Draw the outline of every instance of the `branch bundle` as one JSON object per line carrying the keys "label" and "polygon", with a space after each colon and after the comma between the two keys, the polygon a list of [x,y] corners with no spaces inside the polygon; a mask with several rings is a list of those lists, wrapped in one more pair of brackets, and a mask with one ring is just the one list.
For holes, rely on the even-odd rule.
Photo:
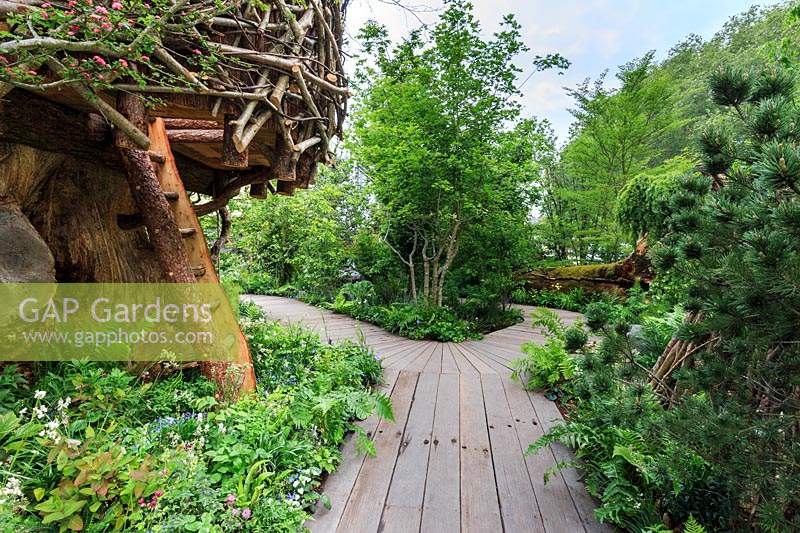
{"label": "branch bundle", "polygon": [[[141,12],[142,4],[113,0],[44,3],[37,0],[1,0],[0,22],[9,26],[14,37],[0,42],[0,96],[11,87],[40,92],[69,87],[142,148],[147,148],[146,136],[138,135],[135,127],[104,102],[103,93],[124,91],[159,97],[167,101],[175,95],[205,95],[215,101],[210,117],[222,108],[229,118],[232,144],[238,152],[245,153],[261,129],[273,127],[282,141],[268,157],[292,168],[280,173],[280,178],[292,180],[301,159],[304,170],[329,159],[329,139],[341,135],[349,92],[342,61],[343,4],[336,0],[235,0],[221,3],[213,0],[153,0],[150,9],[159,11],[155,21]],[[207,137],[216,139],[218,133],[206,132]],[[190,138],[191,134],[177,133],[177,137]]]}

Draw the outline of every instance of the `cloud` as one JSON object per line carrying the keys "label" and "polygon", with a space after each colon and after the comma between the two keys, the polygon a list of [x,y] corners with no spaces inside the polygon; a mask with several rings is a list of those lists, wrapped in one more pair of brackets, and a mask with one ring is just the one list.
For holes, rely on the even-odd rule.
{"label": "cloud", "polygon": [[[523,40],[532,50],[516,61],[522,70],[521,81],[533,71],[533,56],[559,52],[573,62],[572,66],[563,77],[550,72],[538,73],[525,85],[522,101],[525,115],[536,115],[550,119],[560,136],[565,137],[571,118],[566,109],[572,103],[561,86],[575,86],[587,77],[595,78],[605,69],[615,70],[618,66],[655,48],[664,52],[685,35],[695,32],[708,36],[721,26],[726,18],[748,7],[753,0],[674,0],[670,2],[642,0],[473,0],[477,15],[487,36],[496,31],[505,13],[514,13],[521,26]],[[419,25],[416,17],[395,6],[376,0],[352,0],[348,13],[348,31],[353,37],[367,20],[375,19],[389,28],[392,39],[397,40]],[[441,9],[441,0],[403,0],[408,4],[422,4]],[[437,12],[422,12],[418,17],[432,23],[439,17]],[[770,5],[780,0],[764,0]]]}

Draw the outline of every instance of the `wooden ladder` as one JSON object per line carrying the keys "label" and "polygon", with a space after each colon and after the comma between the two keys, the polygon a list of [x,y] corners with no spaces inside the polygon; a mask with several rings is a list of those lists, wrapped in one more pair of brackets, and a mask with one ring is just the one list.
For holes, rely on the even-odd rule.
{"label": "wooden ladder", "polygon": [[[208,245],[197,216],[180,177],[173,154],[171,150],[164,121],[159,117],[149,124],[150,150],[150,158],[162,189],[175,217],[190,264],[198,283],[220,283],[210,255]],[[243,333],[239,329],[238,334],[239,351],[234,363],[244,371],[240,391],[251,391],[255,389],[255,377],[249,348]]]}

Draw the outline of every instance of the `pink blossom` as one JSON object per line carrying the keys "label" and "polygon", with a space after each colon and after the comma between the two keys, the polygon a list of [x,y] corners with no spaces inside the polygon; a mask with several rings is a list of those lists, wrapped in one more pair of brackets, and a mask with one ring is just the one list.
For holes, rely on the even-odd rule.
{"label": "pink blossom", "polygon": [[123,9],[123,6],[121,2],[116,1],[111,4],[111,8],[118,11]]}
{"label": "pink blossom", "polygon": [[122,67],[127,68],[129,65],[129,63],[124,59],[120,59],[119,62]]}
{"label": "pink blossom", "polygon": [[41,17],[44,19],[48,19],[49,17],[49,13],[45,11],[41,12]]}
{"label": "pink blossom", "polygon": [[48,3],[44,3],[40,6],[45,9],[46,9],[50,8],[52,4]]}
{"label": "pink blossom", "polygon": [[96,55],[92,57],[93,61],[99,65],[104,67],[108,65],[107,64],[105,60],[101,57]]}
{"label": "pink blossom", "polygon": [[244,508],[242,511],[241,515],[244,520],[248,520],[251,516],[251,509],[247,508]]}
{"label": "pink blossom", "polygon": [[195,55],[202,55],[202,54],[201,50],[197,49],[194,49],[193,52]]}
{"label": "pink blossom", "polygon": [[99,14],[106,15],[108,14],[108,10],[104,7],[102,6],[98,6],[95,8],[95,12]]}
{"label": "pink blossom", "polygon": [[146,55],[142,55],[140,59],[144,62],[148,62],[149,61],[149,57]]}

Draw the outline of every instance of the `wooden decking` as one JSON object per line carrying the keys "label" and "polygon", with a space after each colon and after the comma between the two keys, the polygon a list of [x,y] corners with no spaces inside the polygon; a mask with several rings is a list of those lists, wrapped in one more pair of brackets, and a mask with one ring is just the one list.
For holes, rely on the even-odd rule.
{"label": "wooden decking", "polygon": [[[251,296],[272,318],[287,323],[299,323],[318,332],[325,341],[362,338],[383,360],[385,380],[383,390],[392,397],[395,423],[369,418],[360,424],[374,440],[377,456],[368,458],[356,451],[353,439],[344,444],[342,464],[323,486],[331,502],[330,510],[320,505],[312,521],[306,524],[313,532],[490,532],[552,532],[611,531],[593,518],[594,501],[585,490],[574,469],[558,472],[545,485],[542,475],[558,461],[570,460],[569,450],[558,445],[533,456],[524,456],[524,450],[562,417],[554,404],[539,394],[527,392],[510,380],[509,362],[519,356],[521,343],[543,339],[534,333],[528,319],[523,323],[485,336],[483,340],[457,344],[409,340],[389,334],[378,327],[285,298]],[[567,324],[578,318],[576,313],[559,312]]]}

